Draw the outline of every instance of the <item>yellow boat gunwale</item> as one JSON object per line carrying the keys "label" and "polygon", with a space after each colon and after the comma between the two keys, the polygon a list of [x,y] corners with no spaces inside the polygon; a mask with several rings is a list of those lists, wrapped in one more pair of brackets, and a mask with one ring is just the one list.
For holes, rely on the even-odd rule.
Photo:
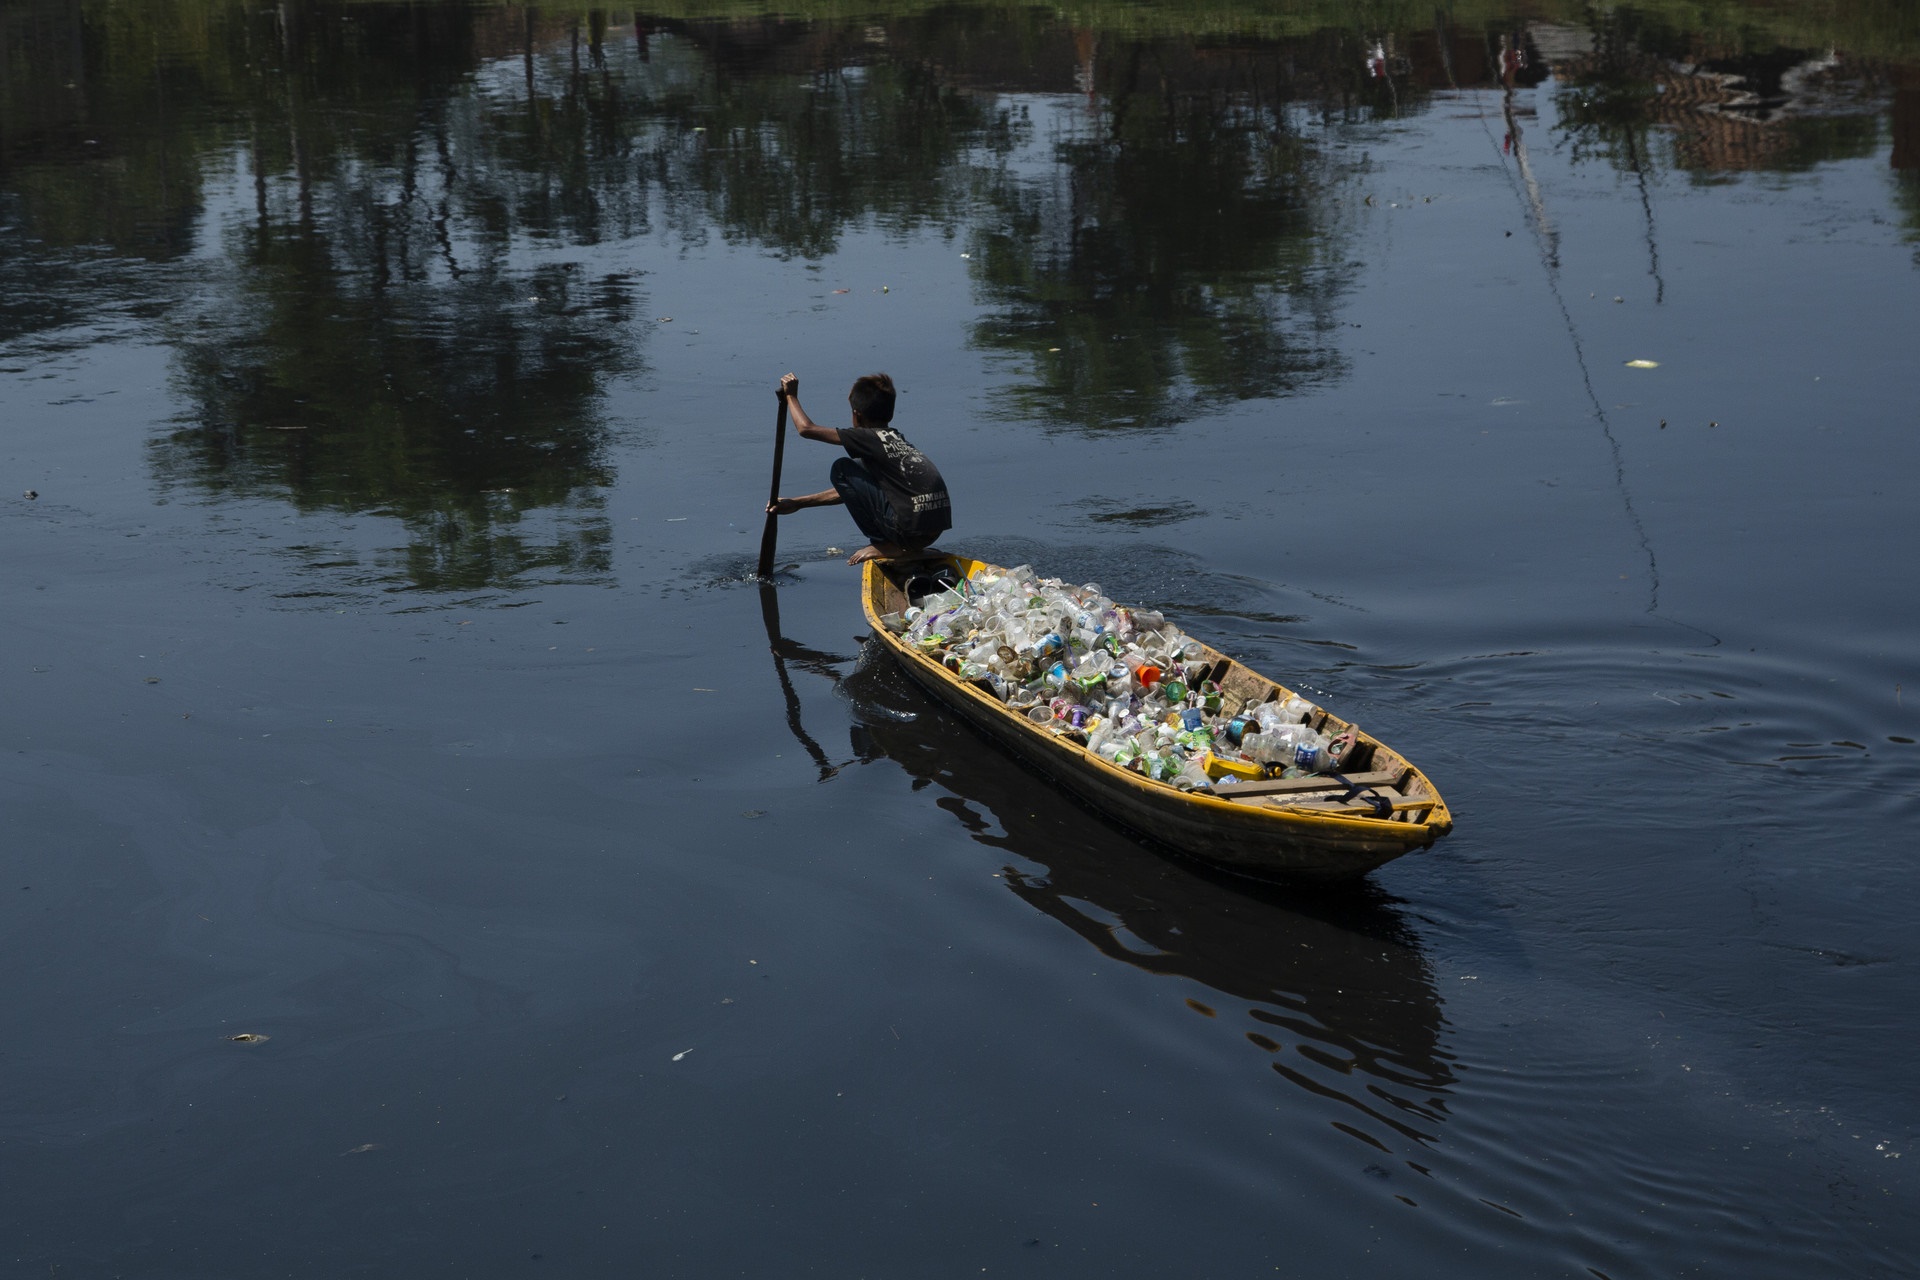
{"label": "yellow boat gunwale", "polygon": [[[1409,772],[1402,786],[1409,798],[1431,804],[1426,813],[1383,818],[1369,814],[1319,811],[1294,807],[1274,796],[1261,803],[1181,790],[1114,764],[1065,735],[1036,724],[906,642],[880,621],[887,603],[906,604],[902,587],[888,578],[885,564],[871,561],[863,565],[862,604],[869,625],[917,682],[1020,755],[1033,750],[1049,774],[1074,791],[1075,772],[1098,781],[1101,790],[1132,799],[1133,817],[1106,815],[1180,852],[1249,875],[1339,877],[1358,875],[1403,854],[1428,847],[1453,827],[1451,811],[1423,771],[1372,735],[1318,706],[1328,725],[1353,729],[1376,763],[1383,757]],[[1217,826],[1231,848],[1194,849],[1164,828],[1176,820],[1180,827]],[[1222,661],[1283,697],[1295,696],[1294,691],[1202,643],[1209,662]],[[970,580],[983,571],[1004,572],[998,565],[951,554],[943,561]],[[942,561],[897,566],[896,571],[912,572]],[[1080,795],[1099,809],[1107,797]]]}

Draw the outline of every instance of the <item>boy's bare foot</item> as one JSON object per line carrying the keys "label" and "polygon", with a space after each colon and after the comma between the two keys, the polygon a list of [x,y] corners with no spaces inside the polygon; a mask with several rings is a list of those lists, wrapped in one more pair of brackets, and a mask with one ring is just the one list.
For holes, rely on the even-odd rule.
{"label": "boy's bare foot", "polygon": [[887,541],[873,543],[855,552],[846,562],[850,565],[856,565],[872,560],[910,560],[937,557],[943,553],[930,549],[912,550]]}

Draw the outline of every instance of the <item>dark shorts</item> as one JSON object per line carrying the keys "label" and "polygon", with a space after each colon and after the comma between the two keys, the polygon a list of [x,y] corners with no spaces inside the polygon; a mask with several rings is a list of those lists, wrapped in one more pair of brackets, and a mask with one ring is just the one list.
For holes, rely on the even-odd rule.
{"label": "dark shorts", "polygon": [[862,462],[849,456],[834,461],[830,474],[831,483],[843,500],[853,520],[870,542],[888,542],[917,551],[931,539],[904,537],[898,529],[892,507],[885,492]]}

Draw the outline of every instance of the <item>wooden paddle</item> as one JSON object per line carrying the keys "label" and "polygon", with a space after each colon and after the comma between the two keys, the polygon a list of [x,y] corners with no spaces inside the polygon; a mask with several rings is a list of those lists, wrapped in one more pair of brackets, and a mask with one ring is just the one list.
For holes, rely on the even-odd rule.
{"label": "wooden paddle", "polygon": [[[788,415],[788,403],[784,392],[776,391],[778,405],[776,421],[776,434],[771,483],[768,501],[769,507],[778,500],[781,477],[785,434]],[[758,576],[763,579],[771,579],[776,548],[778,516],[769,511],[766,517],[758,564]]]}

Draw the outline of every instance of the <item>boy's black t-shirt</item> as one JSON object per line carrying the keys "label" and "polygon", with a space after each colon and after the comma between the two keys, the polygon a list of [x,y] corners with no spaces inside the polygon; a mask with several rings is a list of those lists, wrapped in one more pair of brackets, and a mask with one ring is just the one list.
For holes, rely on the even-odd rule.
{"label": "boy's black t-shirt", "polygon": [[924,546],[951,527],[950,499],[941,474],[932,462],[891,426],[875,428],[847,427],[838,429],[840,441],[850,456],[865,463],[888,497],[900,541]]}

